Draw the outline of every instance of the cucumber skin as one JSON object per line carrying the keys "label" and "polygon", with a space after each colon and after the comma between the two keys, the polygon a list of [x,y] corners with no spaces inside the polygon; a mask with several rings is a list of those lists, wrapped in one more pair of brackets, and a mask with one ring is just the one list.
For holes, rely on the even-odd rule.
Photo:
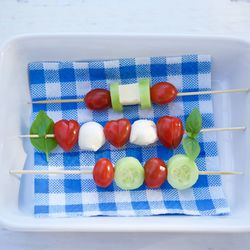
{"label": "cucumber skin", "polygon": [[148,79],[143,79],[139,80],[139,90],[141,102],[141,109],[150,109],[152,106],[150,94],[150,80]]}
{"label": "cucumber skin", "polygon": [[123,107],[121,103],[120,104],[119,91],[119,84],[117,83],[112,83],[110,86],[111,101],[113,110],[117,112],[121,112],[123,111]]}
{"label": "cucumber skin", "polygon": [[[174,156],[169,159],[167,167],[168,169],[168,181],[170,185],[174,188],[178,190],[183,190],[187,189],[191,187],[197,182],[199,176],[199,172],[196,163],[186,156],[186,155],[178,154]],[[174,167],[175,169],[176,164],[181,165],[179,164],[187,165],[190,169],[192,171],[190,180],[186,180],[188,181],[185,183],[180,183],[174,175],[173,172]],[[183,164],[184,161],[185,164]]]}

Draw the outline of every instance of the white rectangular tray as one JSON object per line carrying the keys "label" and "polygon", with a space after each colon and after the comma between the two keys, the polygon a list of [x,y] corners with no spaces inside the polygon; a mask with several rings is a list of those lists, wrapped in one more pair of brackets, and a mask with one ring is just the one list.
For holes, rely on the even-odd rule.
{"label": "white rectangular tray", "polygon": [[[250,42],[229,38],[143,35],[36,35],[16,37],[7,42],[0,51],[0,141],[0,222],[4,227],[15,230],[32,231],[100,231],[104,232],[113,231],[145,231],[155,232],[159,231],[178,232],[244,232],[250,232],[250,197],[249,193],[250,187],[250,178],[249,155],[250,149],[249,130],[242,132],[220,132],[217,137],[219,148],[220,164],[222,169],[229,170],[244,171],[244,176],[223,176],[223,184],[231,209],[231,214],[227,216],[210,216],[205,217],[185,216],[173,216],[133,217],[121,218],[117,217],[65,218],[33,218],[33,176],[25,176],[21,180],[9,175],[9,170],[23,167],[32,169],[32,158],[29,152],[30,145],[28,141],[24,151],[23,141],[12,137],[16,135],[29,133],[31,106],[27,104],[30,99],[27,69],[27,64],[32,61],[104,59],[128,57],[193,54],[194,53],[210,54],[212,58],[212,89],[221,89],[250,87]],[[250,93],[238,93],[236,94],[221,94],[213,97],[216,127],[241,126],[249,127],[250,121],[249,111],[250,101]]]}

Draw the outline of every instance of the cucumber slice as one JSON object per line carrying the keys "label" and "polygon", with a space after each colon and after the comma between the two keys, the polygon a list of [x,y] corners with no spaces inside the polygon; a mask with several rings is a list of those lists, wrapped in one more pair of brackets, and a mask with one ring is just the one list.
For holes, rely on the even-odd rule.
{"label": "cucumber slice", "polygon": [[151,108],[152,104],[151,106],[150,89],[150,80],[148,79],[143,79],[139,80],[139,85],[140,99],[141,109],[147,109]]}
{"label": "cucumber slice", "polygon": [[115,174],[114,178],[117,186],[124,190],[131,190],[139,188],[143,183],[144,181],[144,169],[140,163],[136,158],[132,157],[125,157],[121,159],[115,164]]}
{"label": "cucumber slice", "polygon": [[119,85],[118,83],[114,83],[110,85],[111,101],[113,110],[117,112],[121,112],[123,111],[123,107],[121,103],[120,104],[119,91]]}
{"label": "cucumber slice", "polygon": [[189,188],[193,186],[196,182],[198,178],[199,174],[198,169],[196,163],[185,155],[179,154],[169,158],[167,170],[168,168],[168,181],[171,186],[176,189],[181,190]]}

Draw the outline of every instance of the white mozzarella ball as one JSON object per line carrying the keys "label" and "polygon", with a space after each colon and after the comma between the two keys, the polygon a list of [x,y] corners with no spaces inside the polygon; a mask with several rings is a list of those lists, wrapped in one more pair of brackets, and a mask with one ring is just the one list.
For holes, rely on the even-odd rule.
{"label": "white mozzarella ball", "polygon": [[131,143],[142,146],[146,146],[154,143],[158,140],[156,126],[154,122],[153,121],[141,119],[142,120],[135,121],[132,125],[130,137],[130,143]]}
{"label": "white mozzarella ball", "polygon": [[87,122],[82,125],[79,132],[79,136],[78,141],[79,147],[83,150],[97,151],[99,149],[104,145],[105,141],[105,136],[103,130],[103,128],[99,123],[95,122]]}

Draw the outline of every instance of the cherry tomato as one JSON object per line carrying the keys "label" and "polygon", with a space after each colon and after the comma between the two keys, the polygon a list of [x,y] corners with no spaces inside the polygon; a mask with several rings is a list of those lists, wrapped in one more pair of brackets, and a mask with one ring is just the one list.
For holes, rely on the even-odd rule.
{"label": "cherry tomato", "polygon": [[151,87],[150,89],[151,101],[156,104],[166,104],[171,102],[176,98],[177,94],[177,90],[175,86],[170,83],[166,82],[159,82]]}
{"label": "cherry tomato", "polygon": [[163,184],[167,177],[167,170],[165,162],[158,158],[151,158],[145,163],[144,168],[145,174],[145,178],[144,182],[147,187],[152,188],[158,188]]}
{"label": "cherry tomato", "polygon": [[131,129],[131,125],[128,119],[118,119],[120,120],[116,120],[107,122],[104,128],[104,133],[107,140],[114,146],[118,148],[123,146],[128,142],[130,135]]}
{"label": "cherry tomato", "polygon": [[70,151],[78,141],[78,137],[80,126],[78,122],[74,120],[60,120],[54,124],[54,132],[55,138],[59,145],[66,151]]}
{"label": "cherry tomato", "polygon": [[84,99],[86,105],[89,109],[94,110],[101,110],[106,109],[112,106],[111,103],[110,91],[109,91],[105,89],[94,89],[87,93]]}
{"label": "cherry tomato", "polygon": [[179,118],[168,116],[164,116],[159,119],[157,123],[157,134],[161,143],[166,147],[172,149],[176,148],[181,142],[184,132],[182,122]]}
{"label": "cherry tomato", "polygon": [[93,170],[93,178],[97,186],[105,188],[109,186],[112,182],[114,177],[114,169],[112,164],[109,160],[105,158],[100,158],[96,163]]}

